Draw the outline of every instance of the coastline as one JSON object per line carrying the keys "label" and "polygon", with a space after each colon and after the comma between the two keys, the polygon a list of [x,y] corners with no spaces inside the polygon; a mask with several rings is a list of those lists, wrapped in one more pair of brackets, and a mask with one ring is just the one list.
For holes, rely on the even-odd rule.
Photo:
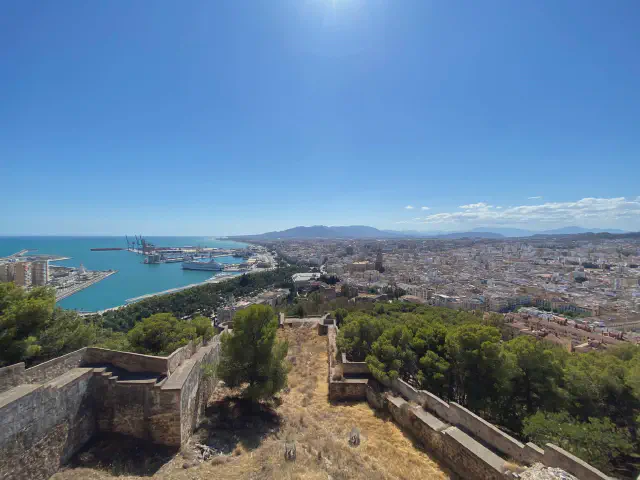
{"label": "coastline", "polygon": [[[117,271],[118,275],[107,281],[90,284],[84,284],[82,288],[78,288],[84,281],[81,276],[69,277],[73,280],[68,282],[63,277],[51,283],[58,290],[57,307],[83,312],[95,312],[125,304],[126,299],[153,292],[160,292],[169,289],[205,281],[217,272],[204,272],[181,270],[179,263],[170,263],[159,265],[151,265],[143,264],[142,257],[123,249],[127,247],[124,236],[15,236],[11,237],[0,237],[0,257],[9,256],[24,250],[50,260],[50,267],[79,268],[83,266],[87,272],[105,272],[109,270]],[[243,249],[249,245],[237,242],[217,240],[215,236],[184,236],[166,237],[147,237],[148,241],[156,245],[193,245],[211,248],[228,249]],[[231,263],[240,262],[239,258],[216,258],[220,263]],[[94,247],[107,248],[124,248],[120,251],[91,251]],[[86,280],[94,279],[91,274]]]}
{"label": "coastline", "polygon": [[177,287],[158,292],[146,294],[133,298],[127,299],[125,305],[121,305],[120,307],[114,307],[114,309],[133,304],[139,301],[157,296],[160,296],[175,293],[192,288],[204,285],[210,283],[219,283],[238,276],[238,274],[223,274],[218,275],[201,282],[190,284],[185,286]]}
{"label": "coastline", "polygon": [[[208,279],[202,282],[191,284],[186,286],[173,288],[159,292],[147,294],[127,300],[128,303],[102,310],[89,312],[79,312],[79,314],[83,316],[96,315],[101,315],[107,312],[121,309],[138,302],[149,298],[171,294],[207,284],[224,282],[234,278],[240,275],[240,273],[235,274],[221,274]],[[256,273],[260,273],[276,269],[273,266],[272,268],[268,268],[245,272],[243,273],[250,275]]]}

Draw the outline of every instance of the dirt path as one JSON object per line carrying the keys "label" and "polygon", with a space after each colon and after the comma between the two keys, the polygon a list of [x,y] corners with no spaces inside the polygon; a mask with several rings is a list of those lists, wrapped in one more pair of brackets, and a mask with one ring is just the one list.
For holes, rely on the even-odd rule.
{"label": "dirt path", "polygon": [[[366,402],[351,404],[331,404],[328,400],[326,337],[319,337],[313,328],[295,328],[281,331],[281,335],[289,340],[289,358],[293,365],[289,378],[290,390],[282,395],[282,403],[275,410],[238,414],[241,408],[222,399],[224,392],[218,392],[217,402],[212,398],[210,425],[196,433],[195,437],[227,453],[211,461],[196,464],[189,452],[178,454],[160,468],[152,467],[155,474],[143,476],[117,476],[120,480],[131,479],[196,480],[203,479],[277,479],[324,480],[361,479],[366,480],[389,479],[442,479],[450,477],[426,453],[415,446],[391,420],[378,417]],[[103,480],[116,478],[113,473],[123,473],[122,469],[111,472],[94,468],[82,468],[78,467],[59,472],[51,480]],[[284,442],[294,440],[298,457],[292,462],[284,460]],[[357,448],[348,445],[349,433],[354,426],[361,431],[361,444]]]}

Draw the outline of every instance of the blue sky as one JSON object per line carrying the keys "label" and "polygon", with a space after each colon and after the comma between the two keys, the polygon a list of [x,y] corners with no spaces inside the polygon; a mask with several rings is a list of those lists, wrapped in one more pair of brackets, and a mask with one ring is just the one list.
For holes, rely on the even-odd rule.
{"label": "blue sky", "polygon": [[0,2],[0,174],[5,208],[0,211],[0,234],[80,234],[215,235],[251,233],[311,224],[364,224],[384,228],[426,230],[461,230],[478,226],[507,225],[535,229],[566,225],[613,227],[640,230],[640,29],[640,1],[547,1],[311,0],[68,2]]}

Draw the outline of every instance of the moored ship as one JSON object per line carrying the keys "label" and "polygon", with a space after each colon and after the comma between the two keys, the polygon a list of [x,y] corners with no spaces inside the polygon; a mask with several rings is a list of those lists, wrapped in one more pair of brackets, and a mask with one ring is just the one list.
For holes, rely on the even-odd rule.
{"label": "moored ship", "polygon": [[182,264],[182,269],[191,270],[219,271],[224,271],[224,266],[213,259],[194,259],[189,261],[184,261]]}

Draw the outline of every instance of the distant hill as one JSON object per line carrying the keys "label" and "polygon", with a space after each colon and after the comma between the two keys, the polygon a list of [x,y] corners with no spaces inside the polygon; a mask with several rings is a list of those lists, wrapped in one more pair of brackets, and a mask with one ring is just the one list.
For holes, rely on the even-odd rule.
{"label": "distant hill", "polygon": [[401,236],[396,233],[385,232],[369,226],[329,226],[318,225],[314,226],[300,226],[281,231],[276,231],[255,235],[242,236],[241,238],[249,238],[269,240],[282,239],[290,239],[335,238],[387,238]]}
{"label": "distant hill", "polygon": [[283,239],[370,239],[409,238],[455,239],[468,238],[497,239],[508,237],[526,237],[546,235],[571,235],[591,233],[605,233],[620,234],[626,232],[616,229],[587,229],[582,227],[572,226],[550,230],[538,231],[514,228],[490,227],[478,228],[465,232],[422,232],[414,230],[399,231],[389,230],[380,230],[374,227],[358,225],[348,226],[332,226],[317,225],[313,226],[299,226],[285,230],[269,232],[257,235],[234,236],[228,238],[241,239],[270,240]]}
{"label": "distant hill", "polygon": [[507,237],[527,237],[535,235],[564,235],[588,233],[607,233],[618,234],[627,233],[623,230],[617,229],[603,229],[595,228],[589,229],[576,226],[569,226],[550,230],[536,231],[516,228],[486,227],[476,228],[472,230],[475,232],[490,232],[499,233]]}
{"label": "distant hill", "polygon": [[586,228],[575,226],[570,226],[561,228],[539,232],[535,232],[535,233],[551,235],[566,234],[598,233],[607,233],[618,234],[627,233],[623,230],[617,229]]}
{"label": "distant hill", "polygon": [[336,239],[341,239],[351,238],[355,239],[378,238],[448,238],[452,239],[461,238],[503,238],[502,234],[490,232],[458,232],[442,233],[407,231],[406,232],[387,230],[381,230],[368,226],[329,226],[317,225],[315,226],[300,226],[281,231],[276,231],[255,235],[237,236],[228,238],[238,238],[262,240],[291,239],[311,239],[315,238]]}
{"label": "distant hill", "polygon": [[424,237],[427,238],[456,239],[467,238],[475,238],[496,239],[505,238],[505,236],[500,233],[492,232],[488,232],[470,231],[468,232],[455,232],[449,233],[430,236]]}

